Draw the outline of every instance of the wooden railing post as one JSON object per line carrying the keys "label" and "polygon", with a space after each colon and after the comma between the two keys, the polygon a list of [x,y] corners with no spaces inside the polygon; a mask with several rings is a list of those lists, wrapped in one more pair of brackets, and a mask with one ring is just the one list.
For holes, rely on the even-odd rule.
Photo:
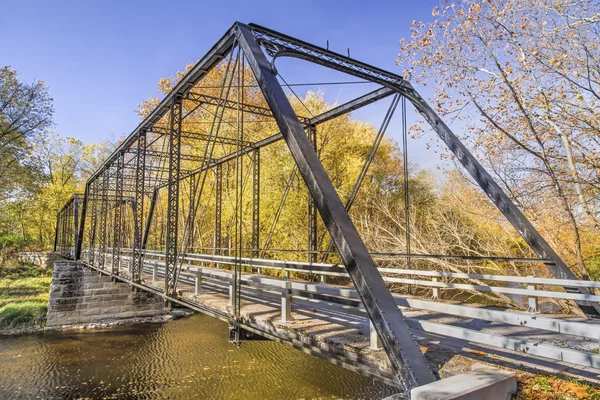
{"label": "wooden railing post", "polygon": [[[539,311],[538,297],[534,295],[529,295],[528,298],[528,312],[533,313],[538,313]],[[533,291],[537,290],[537,285],[534,284],[526,286],[528,290]],[[527,276],[532,278],[534,277],[532,276]]]}
{"label": "wooden railing post", "polygon": [[235,296],[234,289],[234,279],[233,277],[229,279],[229,285],[228,289],[229,297],[229,301],[228,305],[231,307],[235,306],[234,305]]}
{"label": "wooden railing post", "polygon": [[195,283],[194,294],[195,296],[199,295],[201,289],[202,281],[202,271],[200,270],[196,272],[195,277]]}

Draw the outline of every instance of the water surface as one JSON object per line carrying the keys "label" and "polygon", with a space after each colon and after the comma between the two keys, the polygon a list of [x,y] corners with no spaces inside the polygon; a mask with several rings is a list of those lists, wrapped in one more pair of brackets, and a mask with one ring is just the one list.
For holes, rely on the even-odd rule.
{"label": "water surface", "polygon": [[189,318],[177,320],[162,324],[145,324],[100,331],[76,332],[50,332],[22,336],[0,337],[0,399],[69,399],[73,398],[138,399],[341,399],[379,399],[394,393],[394,389],[381,383],[277,343],[266,341],[246,341],[239,349],[227,342],[227,324],[205,315],[195,315]]}

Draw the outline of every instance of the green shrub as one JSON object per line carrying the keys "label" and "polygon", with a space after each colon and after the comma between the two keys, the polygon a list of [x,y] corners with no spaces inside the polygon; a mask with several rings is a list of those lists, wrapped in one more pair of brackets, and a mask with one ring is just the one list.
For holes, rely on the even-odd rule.
{"label": "green shrub", "polygon": [[41,324],[41,323],[45,317],[47,309],[47,305],[45,302],[35,301],[25,301],[23,302],[15,302],[9,303],[0,308],[0,326],[17,327],[21,325],[32,324]]}

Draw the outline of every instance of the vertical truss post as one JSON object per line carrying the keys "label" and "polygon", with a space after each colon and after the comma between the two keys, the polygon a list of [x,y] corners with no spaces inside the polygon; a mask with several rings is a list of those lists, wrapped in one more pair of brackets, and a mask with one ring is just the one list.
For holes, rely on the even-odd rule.
{"label": "vertical truss post", "polygon": [[69,215],[69,209],[70,205],[68,205],[63,211],[63,217],[62,215],[63,225],[62,250],[62,255],[67,256],[68,243],[69,235],[69,225],[70,227],[68,215]]}
{"label": "vertical truss post", "polygon": [[132,282],[140,283],[142,272],[143,267],[142,262],[142,232],[144,209],[145,154],[146,144],[146,130],[140,130],[137,143],[137,153],[135,177],[135,207],[133,215],[134,219],[134,234],[131,275]]}
{"label": "vertical truss post", "polygon": [[183,246],[186,251],[189,246],[193,246],[194,242],[194,238],[195,228],[194,230],[196,207],[196,193],[198,188],[197,186],[196,179],[193,177],[189,179],[190,186],[189,193],[190,193],[189,204],[188,220],[187,225],[188,229],[186,233],[187,233],[187,238]]}
{"label": "vertical truss post", "polygon": [[[311,263],[316,262],[317,256],[317,216],[317,208],[309,190],[308,195],[308,251],[309,249],[308,260]],[[309,125],[307,132],[310,140],[316,153],[317,153],[317,131],[315,125]],[[321,275],[321,280],[324,284],[325,275]]]}
{"label": "vertical truss post", "polygon": [[57,250],[57,246],[59,242],[58,241],[59,233],[60,215],[60,211],[57,215],[56,221],[55,232],[55,237],[53,250],[56,254]]}
{"label": "vertical truss post", "polygon": [[114,216],[114,225],[112,255],[112,273],[115,275],[119,275],[120,271],[120,254],[122,238],[122,214],[123,192],[123,180],[124,158],[124,152],[121,152],[117,160],[115,176],[115,193]]}
{"label": "vertical truss post", "polygon": [[70,229],[71,223],[70,218],[71,214],[70,210],[71,206],[70,200],[64,210],[63,223],[64,227],[63,248],[63,255],[68,258],[69,254],[69,250],[68,249],[70,245]]}
{"label": "vertical truss post", "polygon": [[222,181],[223,177],[222,168],[222,164],[218,164],[215,171],[215,191],[216,195],[215,202],[215,241],[214,245],[215,249],[215,254],[219,255],[221,254],[222,240]]}
{"label": "vertical truss post", "polygon": [[62,247],[63,243],[62,240],[64,232],[63,231],[63,225],[62,210],[61,210],[58,215],[57,221],[58,225],[57,244],[57,252],[61,254],[62,254]]}
{"label": "vertical truss post", "polygon": [[[83,240],[85,231],[85,225],[87,212],[87,208],[90,191],[91,182],[86,182],[83,200],[83,203],[81,207],[81,216],[79,219],[79,226],[76,222],[75,229],[75,239],[74,260],[81,260],[81,253],[83,244]],[[79,196],[76,195],[75,213],[78,214],[78,206]]]}
{"label": "vertical truss post", "polygon": [[435,381],[435,377],[410,331],[406,322],[348,214],[306,134],[277,79],[264,53],[247,25],[237,23],[236,36],[283,136],[295,162],[314,199],[325,225],[334,241],[343,262],[355,286],[370,319],[373,323],[389,358],[399,384],[407,389]]}
{"label": "vertical truss post", "polygon": [[107,223],[108,201],[108,192],[109,170],[107,167],[100,177],[101,183],[99,193],[100,198],[101,196],[101,203],[99,231],[99,250],[98,265],[101,269],[105,269],[107,232]]}
{"label": "vertical truss post", "polygon": [[61,230],[60,251],[62,255],[65,255],[66,251],[66,241],[67,233],[66,216],[68,207],[68,203],[61,211]]}
{"label": "vertical truss post", "polygon": [[260,226],[260,148],[258,148],[253,152],[252,159],[252,171],[253,177],[252,200],[252,245],[251,243],[252,251],[252,257],[259,257],[259,252]]}
{"label": "vertical truss post", "polygon": [[167,218],[165,268],[165,281],[164,294],[171,296],[176,297],[177,259],[178,231],[179,197],[179,186],[180,164],[182,108],[182,98],[178,96],[174,98],[171,105],[170,118],[169,149],[168,185]]}
{"label": "vertical truss post", "polygon": [[[405,240],[406,242],[405,247],[407,256],[406,259],[406,266],[409,270],[411,267],[411,244],[410,221],[410,204],[408,158],[408,135],[406,115],[406,97],[402,96],[401,102],[402,120],[402,140],[403,162],[403,171],[405,218]],[[410,292],[411,286],[409,286],[409,294]]]}
{"label": "vertical truss post", "polygon": [[[72,228],[73,228],[72,234],[73,240],[73,253],[72,255],[73,259],[78,259],[77,250],[79,247],[80,236],[79,235],[79,195],[75,194],[73,197],[73,208],[72,206],[73,214],[73,224]],[[83,227],[83,220],[82,225]],[[86,190],[87,192],[87,187]]]}
{"label": "vertical truss post", "polygon": [[153,192],[151,199],[150,206],[144,232],[141,249],[142,249],[142,256],[141,267],[143,270],[143,261],[144,253],[143,253],[146,249],[149,235],[154,214],[159,192],[159,188],[157,186]]}
{"label": "vertical truss post", "polygon": [[91,221],[91,226],[89,232],[89,237],[88,256],[87,258],[89,263],[93,265],[95,257],[95,247],[97,224],[97,212],[98,180],[96,179],[90,183],[91,192],[86,196],[88,200],[87,201],[91,202],[91,213],[90,217]]}

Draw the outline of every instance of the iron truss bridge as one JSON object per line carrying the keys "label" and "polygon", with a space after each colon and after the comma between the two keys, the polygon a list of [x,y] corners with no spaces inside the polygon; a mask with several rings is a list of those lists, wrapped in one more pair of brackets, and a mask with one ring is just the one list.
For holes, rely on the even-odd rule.
{"label": "iron truss bridge", "polygon": [[[84,194],[76,194],[57,215],[55,251],[143,290],[162,294],[169,304],[177,303],[231,322],[233,342],[239,342],[244,331],[283,341],[258,315],[262,312],[287,324],[297,314],[314,313],[313,320],[331,324],[331,331],[352,329],[365,333],[367,348],[381,348],[390,370],[381,371],[364,360],[327,355],[330,361],[384,379],[404,390],[435,381],[436,377],[415,337],[424,334],[459,339],[598,369],[598,354],[461,327],[459,323],[432,322],[422,316],[444,314],[459,319],[477,319],[597,340],[600,328],[588,320],[578,322],[537,317],[533,314],[497,311],[391,294],[389,287],[428,287],[435,298],[442,291],[457,289],[530,297],[530,311],[536,312],[537,297],[557,297],[574,303],[589,316],[599,316],[599,298],[591,293],[597,283],[580,281],[489,174],[409,82],[398,75],[257,25],[236,22],[172,89],[87,181]],[[350,210],[398,104],[403,118],[403,149],[406,162],[406,108],[408,103],[421,115],[538,257],[533,259],[499,259],[495,261],[537,263],[547,269],[554,279],[458,274],[400,268],[378,268],[375,259],[384,255],[369,253],[349,214]],[[392,100],[350,195],[342,201],[319,159],[319,136],[341,117],[370,104]],[[294,58],[345,74],[376,86],[370,92],[316,115],[297,104],[287,91],[295,94],[275,66],[281,58]],[[289,234],[279,223],[287,197],[303,189],[306,194],[306,248],[273,249],[270,243]],[[410,222],[406,220],[406,253],[385,255],[398,257],[407,266],[414,259],[443,257],[479,262],[494,258],[410,254]],[[279,167],[271,164],[280,154],[293,160],[291,171],[279,165],[283,178],[278,181],[264,175]],[[322,347],[291,338],[286,342],[318,356],[325,356]],[[274,182],[284,182],[280,203],[266,202],[264,194],[274,190]],[[492,283],[508,281],[526,286],[517,287]],[[290,270],[305,279],[288,279]],[[558,287],[562,290],[542,290],[541,286]],[[326,284],[329,276],[337,285]]]}

